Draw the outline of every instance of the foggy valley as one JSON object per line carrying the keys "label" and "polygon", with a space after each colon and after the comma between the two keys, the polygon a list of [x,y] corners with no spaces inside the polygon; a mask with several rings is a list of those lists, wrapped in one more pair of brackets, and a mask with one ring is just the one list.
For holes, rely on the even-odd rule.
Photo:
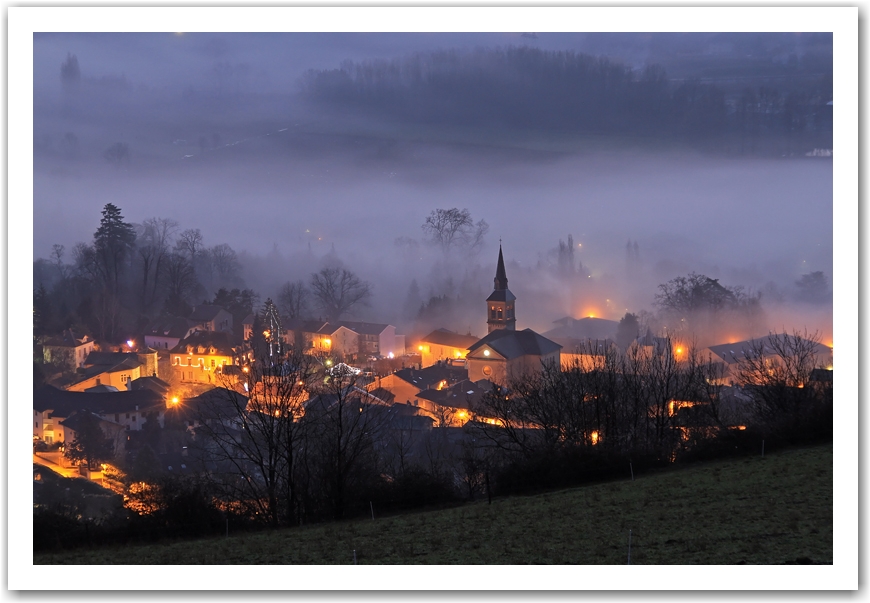
{"label": "foggy valley", "polygon": [[[803,275],[821,271],[830,284],[832,272],[832,173],[830,157],[806,157],[814,148],[830,146],[828,126],[803,122],[800,132],[757,127],[753,152],[744,133],[684,134],[587,128],[574,131],[535,126],[507,116],[499,123],[441,115],[440,122],[312,100],[300,91],[308,69],[349,69],[347,60],[364,66],[442,52],[444,43],[459,41],[459,54],[536,44],[549,53],[546,33],[537,38],[483,35],[479,44],[467,36],[381,36],[381,46],[371,48],[376,36],[199,34],[170,35],[46,34],[35,37],[34,258],[49,258],[53,244],[62,244],[69,255],[76,243],[89,240],[105,202],[117,205],[132,224],[156,217],[177,221],[177,232],[199,228],[206,247],[227,243],[239,255],[241,283],[266,300],[288,281],[304,280],[333,255],[372,286],[371,306],[357,309],[355,318],[397,323],[412,331],[414,323],[400,312],[415,279],[422,299],[460,293],[449,285],[486,288],[501,239],[514,286],[526,303],[519,321],[539,330],[565,315],[620,319],[625,312],[652,311],[658,285],[694,271],[761,294],[768,319],[755,332],[805,327],[831,338],[831,304],[800,303],[795,285]],[[728,62],[736,82],[724,80],[725,116],[733,119],[734,99],[750,86],[775,84],[823,107],[829,97],[810,97],[825,89],[824,38],[773,37],[720,34],[716,39],[687,33],[692,52],[678,54],[701,78]],[[490,229],[478,250],[447,261],[426,242],[420,226],[433,209],[467,208],[474,220],[485,219]],[[641,71],[643,48],[667,62],[669,44],[678,47],[681,36],[620,34],[621,45],[604,36],[554,35],[553,50],[593,52],[596,39],[603,52],[621,46]],[[586,279],[573,284],[549,271],[557,245],[570,234],[577,245],[574,256]],[[466,302],[468,317],[446,326],[476,333],[475,304]],[[60,66],[74,54],[80,79],[65,86]],[[626,242],[638,243],[640,268],[627,273]],[[120,162],[105,159],[105,150],[120,141],[130,151]],[[750,46],[766,55],[741,63],[738,51]]]}

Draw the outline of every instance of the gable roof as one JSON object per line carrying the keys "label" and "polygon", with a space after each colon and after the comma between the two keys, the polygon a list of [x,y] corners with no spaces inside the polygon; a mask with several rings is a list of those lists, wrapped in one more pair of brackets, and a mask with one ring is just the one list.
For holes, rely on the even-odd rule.
{"label": "gable roof", "polygon": [[169,383],[155,376],[148,376],[144,377],[141,377],[130,382],[131,390],[137,390],[148,389],[154,391],[159,394],[165,396],[171,387]]}
{"label": "gable roof", "polygon": [[59,423],[70,430],[78,432],[81,427],[86,416],[90,415],[96,418],[101,427],[105,425],[109,428],[113,428],[119,431],[125,428],[121,425],[105,420],[100,417],[95,413],[94,413],[84,409],[76,411],[68,417],[60,421]]}
{"label": "gable roof", "polygon": [[199,322],[208,322],[214,319],[222,311],[229,313],[225,308],[215,305],[202,304],[193,308],[189,318],[192,320]]}
{"label": "gable roof", "polygon": [[172,317],[157,320],[146,330],[145,335],[159,337],[181,338],[185,337],[190,329],[196,327],[198,323],[187,318],[179,317]]}
{"label": "gable roof", "polygon": [[224,331],[197,331],[192,333],[186,338],[180,341],[170,352],[175,353],[187,354],[187,345],[194,346],[193,354],[197,354],[196,348],[201,345],[207,349],[204,353],[208,353],[208,347],[214,347],[217,354],[225,356],[232,356],[234,352],[232,341],[232,335]]}
{"label": "gable roof", "polygon": [[283,321],[283,328],[288,331],[299,331],[307,333],[319,333],[325,326],[329,324],[327,321],[319,320],[305,320],[296,318],[294,319],[288,319]]}
{"label": "gable roof", "polygon": [[163,396],[150,390],[103,392],[74,392],[58,389],[47,385],[34,390],[33,397],[33,409],[40,412],[51,410],[60,416],[82,409],[101,414],[125,412],[148,409],[158,406],[165,407],[165,402]]}
{"label": "gable roof", "polygon": [[457,408],[469,409],[479,402],[482,397],[488,390],[467,379],[465,379],[450,387],[439,390],[431,389],[425,390],[419,393],[417,397],[431,401],[443,406],[447,406]]}
{"label": "gable roof", "polygon": [[138,354],[131,352],[95,352],[89,353],[84,363],[85,367],[92,366],[99,366],[106,370],[117,366],[130,360],[134,361],[126,366],[129,368],[133,368],[142,364],[139,360]]}
{"label": "gable roof", "polygon": [[[720,344],[707,347],[717,358],[722,360],[727,364],[732,365],[738,362],[740,358],[746,357],[746,353],[760,345],[763,345],[763,353],[767,355],[778,355],[771,344],[775,343],[773,334],[765,337],[731,343]],[[819,361],[826,359],[832,354],[832,348],[820,343],[815,343],[812,347],[812,352]],[[791,337],[787,335],[779,334],[778,338]]]}
{"label": "gable roof", "polygon": [[247,408],[248,397],[234,390],[221,387],[215,387],[191,398],[184,399],[180,404],[175,406],[179,414],[184,418],[206,419],[211,418],[219,419],[238,418],[241,409]]}
{"label": "gable roof", "polygon": [[77,337],[75,333],[70,329],[66,329],[59,335],[49,339],[42,345],[56,347],[77,347],[93,341],[86,336],[82,338]]}
{"label": "gable roof", "polygon": [[386,324],[351,321],[337,321],[335,325],[344,327],[363,335],[379,335],[391,325]]}
{"label": "gable roof", "polygon": [[508,360],[529,355],[543,356],[560,350],[562,346],[530,329],[519,331],[504,329],[499,329],[493,331],[468,348],[470,354],[485,345],[491,348]]}
{"label": "gable roof", "polygon": [[434,384],[445,380],[449,383],[458,381],[467,378],[468,373],[466,367],[456,367],[445,364],[436,364],[419,370],[411,368],[402,369],[393,373],[394,376],[407,382],[421,390],[427,389]]}
{"label": "gable roof", "polygon": [[113,386],[101,384],[90,388],[85,389],[84,391],[90,393],[96,393],[119,392],[118,388]]}
{"label": "gable roof", "polygon": [[441,328],[439,328],[429,334],[420,341],[439,345],[443,345],[465,349],[476,342],[479,338],[472,335],[463,335]]}

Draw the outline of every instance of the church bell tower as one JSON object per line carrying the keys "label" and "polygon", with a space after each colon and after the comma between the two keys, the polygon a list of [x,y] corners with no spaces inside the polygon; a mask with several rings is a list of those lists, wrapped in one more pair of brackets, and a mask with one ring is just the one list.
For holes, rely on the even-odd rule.
{"label": "church bell tower", "polygon": [[488,332],[500,329],[515,330],[516,319],[515,314],[515,305],[516,297],[509,291],[501,246],[500,244],[497,268],[494,283],[494,292],[486,299]]}

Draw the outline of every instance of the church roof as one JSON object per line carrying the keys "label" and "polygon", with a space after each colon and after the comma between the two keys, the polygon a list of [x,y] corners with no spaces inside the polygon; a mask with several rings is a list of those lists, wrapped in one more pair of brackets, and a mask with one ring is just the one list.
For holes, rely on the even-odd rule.
{"label": "church roof", "polygon": [[560,345],[552,341],[530,329],[525,329],[521,331],[517,331],[506,329],[498,329],[490,333],[468,348],[469,352],[473,352],[483,346],[487,345],[508,360],[528,355],[544,356],[561,349]]}
{"label": "church roof", "polygon": [[502,302],[506,302],[515,301],[516,297],[509,290],[505,289],[501,290],[497,289],[492,292],[492,294],[485,300],[488,302],[495,301]]}

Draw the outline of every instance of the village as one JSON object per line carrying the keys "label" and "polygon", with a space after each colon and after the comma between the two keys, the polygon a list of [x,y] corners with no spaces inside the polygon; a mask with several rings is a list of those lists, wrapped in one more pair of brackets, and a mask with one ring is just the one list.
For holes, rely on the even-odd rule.
{"label": "village", "polygon": [[[131,493],[127,473],[145,476],[241,473],[270,487],[257,460],[269,442],[259,438],[280,428],[275,418],[300,426],[351,410],[354,422],[338,427],[339,435],[355,446],[382,450],[381,478],[394,481],[408,467],[444,462],[448,482],[472,495],[483,492],[479,463],[469,465],[468,442],[484,434],[494,446],[515,446],[537,431],[545,441],[551,433],[582,447],[618,447],[616,439],[629,437],[636,446],[638,435],[625,433],[610,419],[600,421],[602,393],[592,385],[603,376],[618,380],[627,392],[637,385],[647,390],[634,396],[648,406],[642,416],[659,432],[653,449],[671,458],[715,433],[746,429],[759,412],[759,391],[778,387],[830,395],[833,349],[800,334],[781,334],[695,349],[680,339],[637,332],[621,347],[616,338],[621,323],[592,317],[557,319],[553,329],[542,334],[522,326],[522,304],[509,289],[503,253],[499,248],[492,293],[480,303],[480,323],[488,332],[482,337],[439,329],[408,343],[390,324],[343,321],[282,320],[271,299],[236,326],[229,310],[216,305],[195,306],[189,316],[160,320],[139,337],[114,346],[66,331],[42,345],[45,362],[65,363],[67,369],[34,390],[33,423],[34,461],[68,476],[81,475],[123,495],[131,508],[142,508]],[[545,412],[529,403],[549,387],[573,373],[575,391],[551,401],[556,405]],[[581,421],[553,418],[585,407],[595,412]],[[257,421],[264,432],[249,441],[244,429]],[[435,433],[442,446],[434,455]],[[257,486],[247,496],[257,498]]]}

